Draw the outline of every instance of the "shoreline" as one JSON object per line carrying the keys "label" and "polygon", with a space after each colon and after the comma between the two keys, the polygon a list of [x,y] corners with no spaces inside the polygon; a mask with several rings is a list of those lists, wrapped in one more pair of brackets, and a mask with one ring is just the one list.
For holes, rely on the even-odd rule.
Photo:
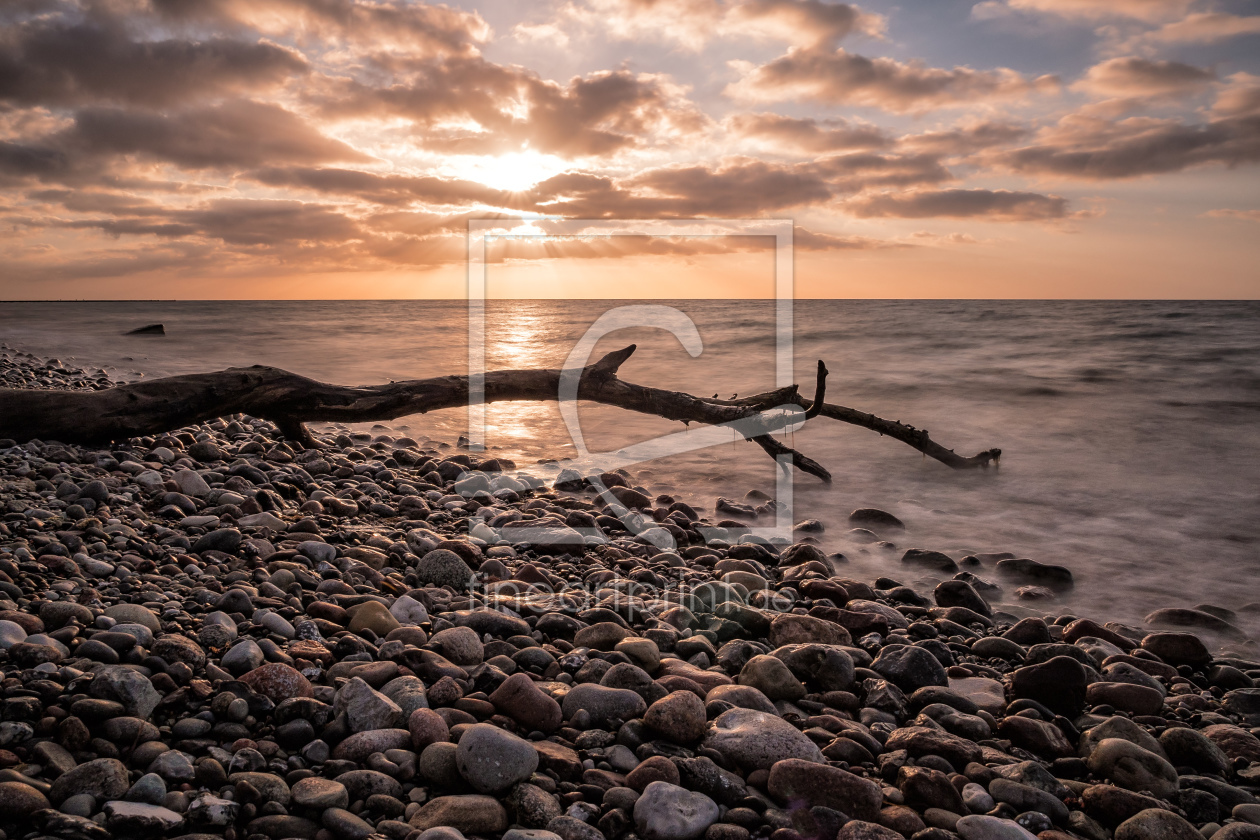
{"label": "shoreline", "polygon": [[[0,445],[0,642],[6,689],[0,739],[0,815],[48,833],[309,837],[455,840],[446,825],[480,837],[529,828],[570,840],[693,840],[1024,837],[1128,838],[1221,825],[1221,840],[1260,836],[1260,718],[1260,656],[1214,655],[1194,632],[1154,632],[1065,613],[1007,612],[986,602],[988,577],[1041,588],[1068,585],[1062,570],[998,555],[961,567],[939,552],[907,550],[895,577],[959,571],[927,593],[888,577],[853,581],[803,534],[792,546],[703,541],[695,509],[606,474],[611,493],[687,546],[667,553],[631,536],[591,493],[553,491],[551,479],[514,477],[449,444],[359,433],[333,436],[330,449],[305,452],[277,439],[271,425],[238,417],[98,451],[57,444]],[[1,387],[106,387],[109,377],[5,353]],[[1180,611],[1166,617],[1229,629],[1228,616]],[[896,533],[895,521],[865,513],[873,537]],[[609,539],[591,546],[573,529],[600,527]]]}

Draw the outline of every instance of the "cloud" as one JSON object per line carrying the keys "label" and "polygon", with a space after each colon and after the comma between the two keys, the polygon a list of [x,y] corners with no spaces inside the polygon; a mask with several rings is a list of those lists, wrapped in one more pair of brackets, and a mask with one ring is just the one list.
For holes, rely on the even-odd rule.
{"label": "cloud", "polygon": [[902,136],[896,141],[899,148],[940,156],[963,156],[997,146],[1005,146],[1027,137],[1032,131],[1026,126],[1008,122],[980,121],[945,130],[927,132]]}
{"label": "cloud", "polygon": [[720,26],[727,33],[753,31],[774,36],[788,43],[825,47],[831,46],[853,33],[875,36],[882,35],[885,24],[884,17],[867,13],[850,4],[821,2],[821,0],[745,0],[731,4]]}
{"label": "cloud", "polygon": [[759,142],[769,147],[792,152],[816,153],[858,149],[879,149],[891,145],[893,139],[883,130],[870,124],[849,122],[841,119],[794,118],[768,113],[744,113],[731,116],[724,123],[726,130],[736,137]]}
{"label": "cloud", "polygon": [[1242,117],[1260,114],[1260,77],[1241,71],[1229,77],[1227,85],[1221,89],[1213,106],[1213,112],[1220,117]]}
{"label": "cloud", "polygon": [[656,136],[667,138],[704,131],[711,120],[686,98],[685,89],[661,75],[636,73],[625,70],[596,72],[561,83],[544,79],[526,68],[501,66],[475,57],[422,62],[407,68],[398,81],[386,87],[375,87],[351,80],[340,80],[311,95],[313,103],[325,118],[407,118],[425,129],[424,145],[431,150],[464,154],[495,154],[527,148],[540,152],[570,156],[602,156],[651,144]]}
{"label": "cloud", "polygon": [[509,207],[518,203],[510,193],[471,181],[431,176],[416,176],[374,173],[351,169],[303,167],[268,167],[246,173],[246,177],[269,186],[310,191],[323,194],[348,196],[379,205],[406,205],[416,202],[440,205],[463,205],[472,204]]}
{"label": "cloud", "polygon": [[862,105],[897,112],[921,111],[933,108],[972,104],[997,99],[1015,98],[1059,89],[1057,79],[1048,75],[1031,80],[1008,68],[984,71],[963,67],[948,69],[930,67],[920,62],[900,62],[890,58],[869,58],[841,50],[795,49],[759,67],[738,61],[733,64],[744,77],[726,88],[726,93],[734,98],[754,101],[809,100],[832,105]]}
{"label": "cloud", "polygon": [[543,39],[558,43],[567,43],[575,30],[623,41],[653,41],[661,39],[698,52],[715,39],[736,40],[772,40],[798,45],[830,47],[852,34],[880,37],[886,22],[881,15],[866,12],[854,5],[816,0],[581,0],[565,3],[554,18],[545,22],[519,24],[513,32],[521,40]]}
{"label": "cloud", "polygon": [[46,220],[46,224],[66,228],[95,228],[112,235],[150,235],[165,238],[205,237],[233,245],[270,247],[285,243],[315,242],[340,243],[367,237],[361,226],[336,207],[288,200],[217,199],[189,209],[149,207],[137,207],[121,211],[115,210],[112,217],[69,220]]}
{"label": "cloud", "polygon": [[1231,166],[1260,162],[1260,79],[1246,74],[1236,74],[1219,94],[1213,109],[1213,118],[1203,122],[1135,117],[1113,120],[1086,113],[1067,115],[1056,125],[1040,132],[1032,145],[993,154],[987,162],[1022,174],[1092,180],[1118,179],[1179,171],[1211,164]]}
{"label": "cloud", "polygon": [[1260,210],[1253,209],[1249,210],[1231,209],[1215,209],[1203,214],[1208,217],[1215,218],[1223,218],[1244,220],[1247,221],[1260,222]]}
{"label": "cloud", "polygon": [[1092,20],[1112,18],[1131,18],[1146,21],[1159,21],[1183,15],[1194,0],[1006,0],[1006,4],[990,1],[975,5],[972,15],[991,18],[999,15],[1004,8],[1027,12],[1035,12],[1069,18]]}
{"label": "cloud", "polygon": [[814,231],[798,226],[793,230],[793,247],[797,250],[815,252],[843,250],[879,250],[914,247],[907,243],[894,240],[883,240],[871,237],[857,236],[844,236]]}
{"label": "cloud", "polygon": [[305,57],[296,51],[267,42],[250,43],[218,37],[200,41],[182,40],[141,41],[132,39],[121,27],[90,24],[67,25],[62,19],[40,19],[5,28],[0,35],[0,101],[28,104],[57,105],[123,103],[156,107],[188,103],[198,98],[218,97],[266,89],[309,70]]}
{"label": "cloud", "polygon": [[1196,93],[1203,90],[1218,78],[1213,70],[1168,60],[1153,60],[1131,56],[1109,59],[1091,67],[1083,78],[1073,85],[1074,89],[1102,95],[1128,97],[1172,96]]}
{"label": "cloud", "polygon": [[234,23],[263,33],[295,39],[300,44],[324,48],[352,45],[373,50],[391,49],[418,50],[431,55],[474,54],[477,46],[491,36],[490,27],[478,13],[459,10],[445,5],[399,0],[147,0],[153,9],[167,21]]}
{"label": "cloud", "polygon": [[1062,197],[1029,192],[977,189],[952,189],[948,190],[926,190],[903,193],[863,196],[845,203],[844,210],[860,218],[884,217],[905,218],[947,217],[952,218],[975,218],[987,221],[1039,221],[1061,219],[1068,215],[1068,201]]}
{"label": "cloud", "polygon": [[1240,16],[1219,12],[1194,13],[1185,17],[1165,24],[1157,30],[1143,34],[1139,40],[1152,43],[1212,43],[1240,36],[1260,34],[1260,16]]}
{"label": "cloud", "polygon": [[324,136],[293,113],[277,105],[246,100],[235,100],[218,105],[167,113],[104,108],[85,108],[76,114],[74,126],[61,138],[68,146],[91,155],[139,155],[193,169],[228,167],[255,167],[284,161],[297,164],[339,161],[370,162],[372,158],[339,141]]}

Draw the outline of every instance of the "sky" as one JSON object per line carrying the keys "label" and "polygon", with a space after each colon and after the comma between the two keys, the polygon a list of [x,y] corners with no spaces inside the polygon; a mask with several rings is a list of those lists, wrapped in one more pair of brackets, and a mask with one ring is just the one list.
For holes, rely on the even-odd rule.
{"label": "sky", "polygon": [[774,291],[773,241],[749,237],[545,236],[553,220],[667,221],[689,219],[792,220],[797,298],[1256,298],[1260,292],[1260,6],[1256,0],[867,0],[859,4],[804,0],[497,0],[441,5],[399,0],[5,0],[0,3],[0,299],[234,299],[451,298],[465,295],[468,220],[498,219],[508,235],[487,250],[487,289],[495,297],[766,297]]}

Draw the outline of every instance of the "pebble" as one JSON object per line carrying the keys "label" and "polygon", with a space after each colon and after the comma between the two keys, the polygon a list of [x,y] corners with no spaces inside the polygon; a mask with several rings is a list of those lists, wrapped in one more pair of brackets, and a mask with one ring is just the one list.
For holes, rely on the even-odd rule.
{"label": "pebble", "polygon": [[642,836],[648,840],[694,840],[702,835],[720,816],[719,806],[709,797],[663,781],[657,781],[649,784],[636,801],[633,812],[635,824]]}
{"label": "pebble", "polygon": [[481,793],[497,793],[529,778],[539,765],[539,755],[528,741],[490,724],[475,724],[464,731],[460,738],[456,755],[456,766],[463,779]]}

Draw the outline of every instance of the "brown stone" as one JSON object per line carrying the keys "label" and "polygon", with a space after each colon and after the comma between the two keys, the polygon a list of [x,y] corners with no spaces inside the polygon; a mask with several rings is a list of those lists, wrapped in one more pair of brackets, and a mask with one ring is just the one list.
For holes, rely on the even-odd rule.
{"label": "brown stone", "polygon": [[855,819],[873,821],[878,819],[883,796],[880,785],[838,768],[799,759],[783,759],[770,767],[768,790],[778,801],[786,804],[803,799],[810,807],[821,806],[839,811]]}
{"label": "brown stone", "polygon": [[412,748],[417,752],[421,752],[428,744],[447,741],[449,737],[449,729],[443,718],[431,709],[421,708],[414,711],[408,719],[408,728],[411,738]]}
{"label": "brown stone", "polygon": [[791,614],[781,614],[771,622],[769,638],[772,647],[780,647],[785,645],[815,643],[838,645],[849,645],[853,642],[848,631],[840,625],[816,617]]}
{"label": "brown stone", "polygon": [[674,692],[655,702],[649,707],[644,717],[644,723],[650,728],[674,743],[685,744],[697,741],[704,735],[707,720],[704,702],[692,692],[685,690]]}
{"label": "brown stone", "polygon": [[680,774],[675,764],[663,756],[652,756],[642,762],[629,773],[626,778],[626,784],[635,790],[641,792],[651,783],[657,781],[663,781],[676,786],[680,783]]}
{"label": "brown stone", "polygon": [[508,815],[503,805],[494,797],[482,795],[459,795],[438,797],[426,803],[410,820],[411,828],[422,830],[442,826],[454,828],[468,835],[475,834],[482,835],[499,834],[508,828]]}
{"label": "brown stone", "polygon": [[286,699],[298,697],[313,697],[313,690],[310,682],[295,669],[282,663],[269,663],[254,669],[242,676],[241,680],[254,691],[265,696],[277,704]]}
{"label": "brown stone", "polygon": [[553,732],[562,724],[563,716],[559,703],[538,688],[533,680],[526,673],[516,673],[509,677],[489,696],[489,700],[498,712],[506,715],[529,731]]}
{"label": "brown stone", "polygon": [[915,757],[931,754],[942,756],[951,762],[957,768],[964,768],[968,763],[980,761],[982,756],[981,748],[971,741],[945,732],[918,726],[909,726],[897,729],[889,737],[885,745],[887,751],[905,749],[910,755]]}

